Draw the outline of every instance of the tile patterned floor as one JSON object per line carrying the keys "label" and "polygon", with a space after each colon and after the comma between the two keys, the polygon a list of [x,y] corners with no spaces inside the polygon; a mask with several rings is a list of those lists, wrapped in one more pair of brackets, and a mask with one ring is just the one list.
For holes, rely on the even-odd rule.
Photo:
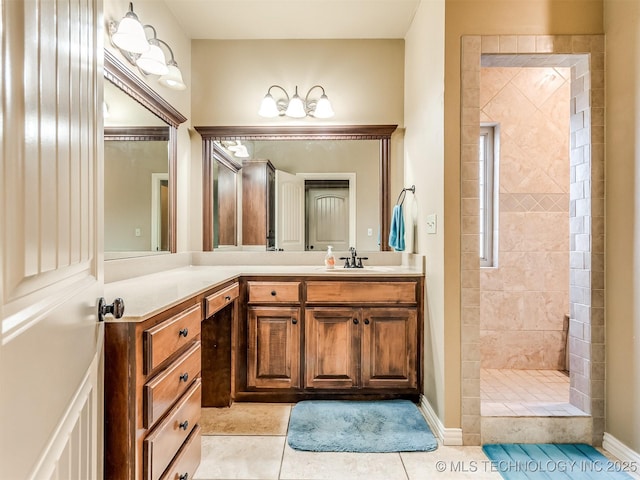
{"label": "tile patterned floor", "polygon": [[208,434],[202,437],[202,462],[195,475],[195,480],[359,480],[416,480],[439,479],[469,479],[480,480],[501,479],[500,475],[492,469],[490,463],[480,447],[454,447],[441,445],[433,452],[387,453],[323,453],[295,451],[287,445],[286,436],[291,405],[234,403],[231,408],[215,409],[203,408],[201,425]]}
{"label": "tile patterned floor", "polygon": [[569,403],[569,375],[565,372],[553,370],[481,369],[481,416],[585,416],[584,412]]}

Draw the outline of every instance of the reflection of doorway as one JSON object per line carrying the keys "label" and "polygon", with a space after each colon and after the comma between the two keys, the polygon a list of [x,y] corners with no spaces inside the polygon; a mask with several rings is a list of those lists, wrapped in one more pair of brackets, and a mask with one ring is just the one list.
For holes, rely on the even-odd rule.
{"label": "reflection of doorway", "polygon": [[305,250],[316,250],[325,251],[330,244],[337,251],[346,251],[349,247],[349,180],[306,180],[305,185],[306,237],[306,245]]}
{"label": "reflection of doorway", "polygon": [[169,216],[168,213],[168,173],[152,173],[152,180],[151,217],[151,251],[169,251],[168,221]]}
{"label": "reflection of doorway", "polygon": [[[332,245],[336,251],[345,250],[356,245],[356,174],[351,172],[345,173],[302,173],[292,174],[276,169],[276,248],[280,250],[292,251],[317,250],[325,250],[327,245]],[[316,225],[312,233],[313,238],[309,241],[309,214],[307,204],[306,186],[329,188],[335,194],[338,188],[347,189],[342,194],[346,199],[338,201],[345,205],[346,219],[339,221],[340,225],[346,225],[343,233],[324,232],[320,228],[320,238],[318,238],[318,220],[327,221],[330,226],[338,222],[324,217],[320,218],[316,215],[313,221]],[[325,208],[329,200],[325,199]]]}

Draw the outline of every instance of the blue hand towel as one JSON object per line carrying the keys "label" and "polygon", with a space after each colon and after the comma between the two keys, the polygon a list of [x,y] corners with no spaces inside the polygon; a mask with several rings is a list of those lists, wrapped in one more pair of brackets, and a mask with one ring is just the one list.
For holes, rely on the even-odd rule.
{"label": "blue hand towel", "polygon": [[393,209],[389,238],[389,245],[397,251],[404,251],[405,247],[404,230],[404,223],[402,205],[395,205]]}

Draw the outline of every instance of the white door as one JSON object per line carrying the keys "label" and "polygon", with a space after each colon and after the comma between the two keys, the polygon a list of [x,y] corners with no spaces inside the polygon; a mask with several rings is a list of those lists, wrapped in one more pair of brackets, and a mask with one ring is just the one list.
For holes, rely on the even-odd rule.
{"label": "white door", "polygon": [[102,294],[102,74],[101,0],[1,0],[3,48],[0,72],[3,108],[0,167],[0,391],[0,477],[4,479],[48,478],[85,480],[101,477],[102,398],[101,365],[103,326],[97,322],[97,299]]}
{"label": "white door", "polygon": [[304,178],[280,170],[276,170],[276,248],[288,251],[304,251],[305,229],[305,183]]}
{"label": "white door", "polygon": [[347,251],[349,247],[349,188],[310,188],[307,192],[307,219],[308,227],[307,248],[314,251],[318,250],[325,251],[329,245],[333,246],[334,252]]}

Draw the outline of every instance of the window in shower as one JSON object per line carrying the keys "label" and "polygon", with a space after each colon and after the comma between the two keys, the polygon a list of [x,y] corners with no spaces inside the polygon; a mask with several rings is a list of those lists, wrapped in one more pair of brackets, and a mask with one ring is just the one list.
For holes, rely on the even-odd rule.
{"label": "window in shower", "polygon": [[497,256],[494,251],[494,243],[496,239],[497,217],[495,197],[494,192],[498,191],[494,187],[497,176],[498,154],[498,125],[482,125],[480,129],[479,146],[479,215],[480,243],[479,247],[481,267],[496,267]]}

